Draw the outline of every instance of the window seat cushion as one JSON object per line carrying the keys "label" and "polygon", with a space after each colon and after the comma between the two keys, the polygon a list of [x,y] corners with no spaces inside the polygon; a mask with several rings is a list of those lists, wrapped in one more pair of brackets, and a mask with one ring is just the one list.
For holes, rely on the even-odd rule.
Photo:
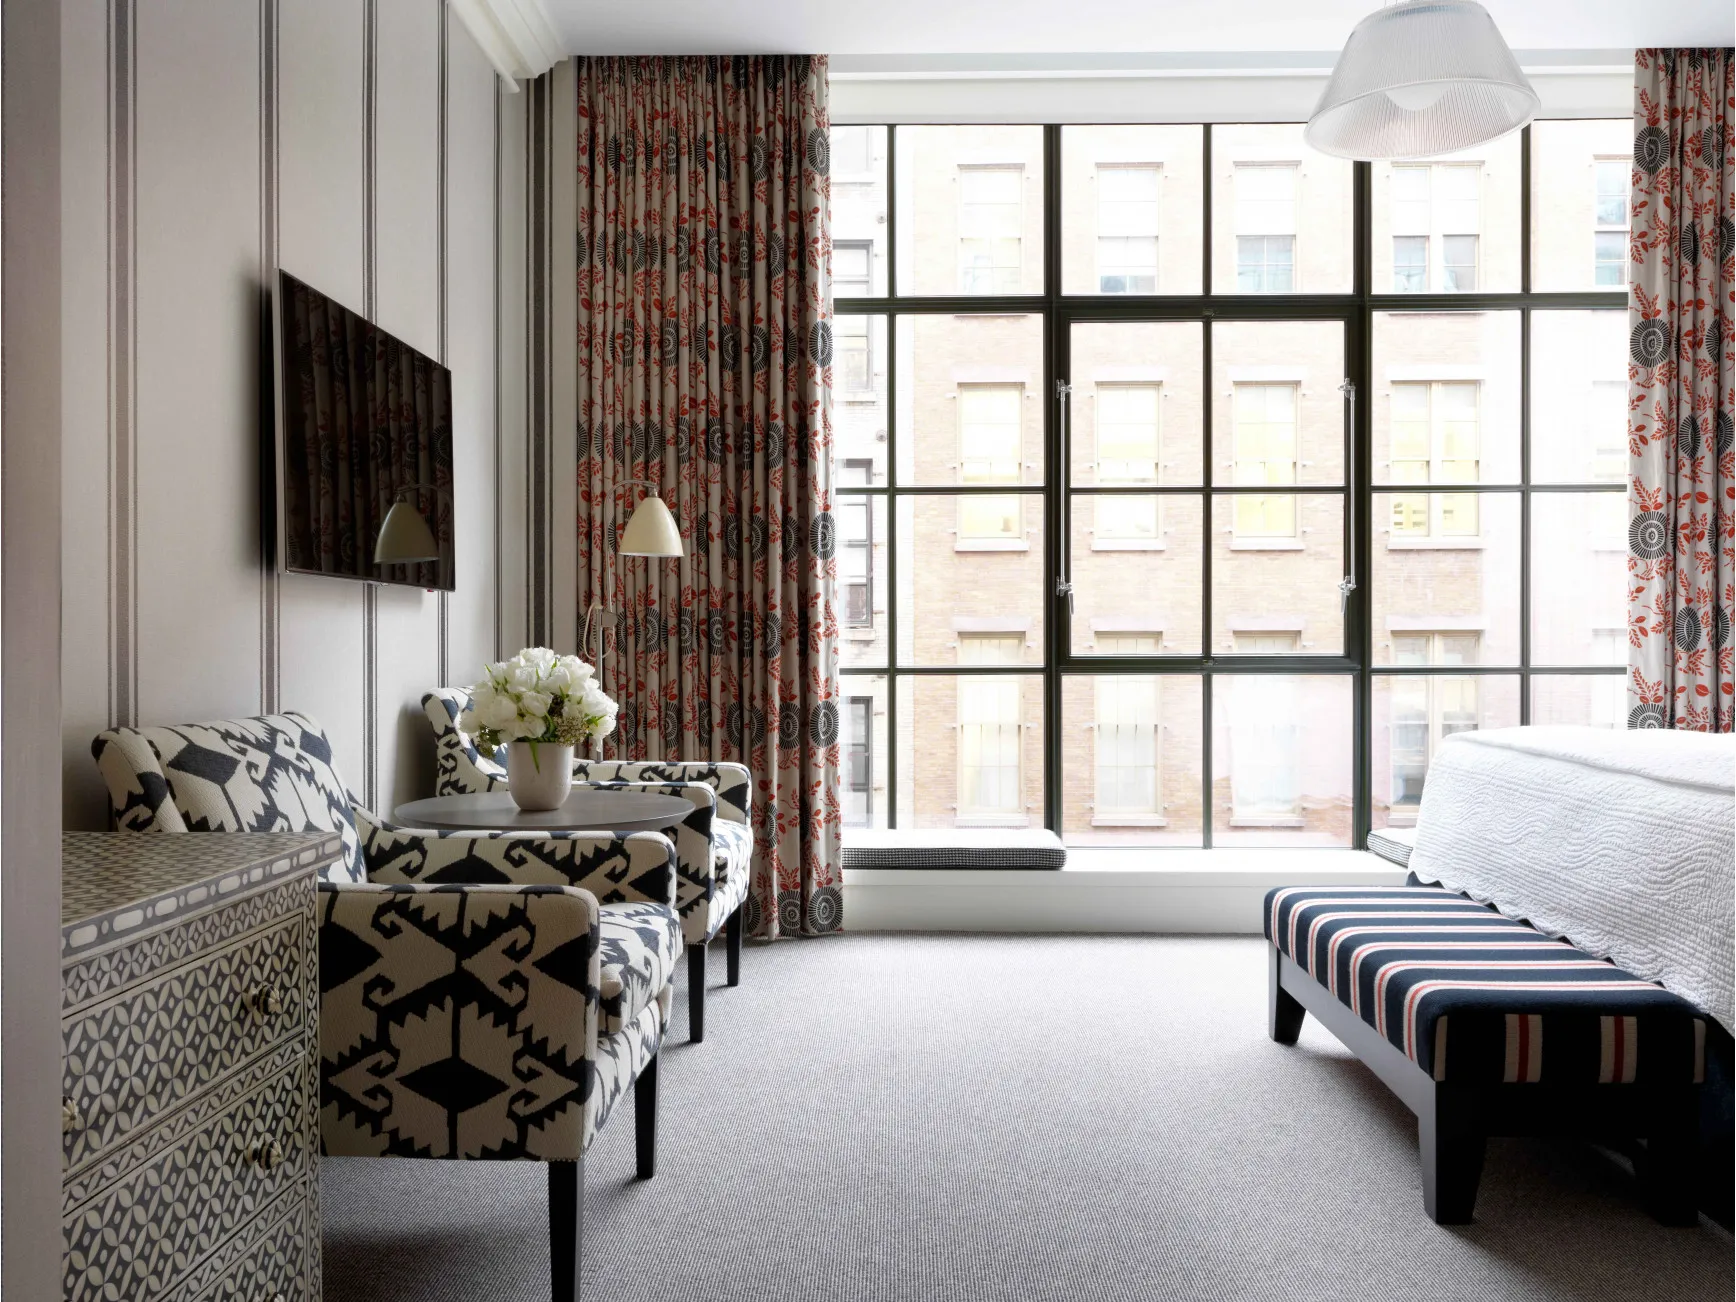
{"label": "window seat cushion", "polygon": [[841,865],[846,869],[1010,869],[1059,870],[1066,864],[1066,850],[1058,835],[1047,829],[948,829],[851,830],[845,834]]}

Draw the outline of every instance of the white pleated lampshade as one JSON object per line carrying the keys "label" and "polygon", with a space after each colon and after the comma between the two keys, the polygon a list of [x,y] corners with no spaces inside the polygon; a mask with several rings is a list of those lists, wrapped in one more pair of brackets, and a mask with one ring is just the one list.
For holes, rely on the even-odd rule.
{"label": "white pleated lampshade", "polygon": [[438,544],[424,516],[407,501],[400,500],[393,503],[381,525],[374,556],[376,564],[410,563],[439,560],[440,555]]}
{"label": "white pleated lampshade", "polygon": [[667,506],[656,495],[649,495],[640,502],[629,518],[618,548],[620,555],[668,558],[679,558],[685,554],[678,527]]}
{"label": "white pleated lampshade", "polygon": [[1361,160],[1416,159],[1456,152],[1501,137],[1527,124],[1540,108],[1540,101],[1487,11],[1474,0],[1409,0],[1372,13],[1354,28],[1304,133],[1309,146],[1328,155]]}

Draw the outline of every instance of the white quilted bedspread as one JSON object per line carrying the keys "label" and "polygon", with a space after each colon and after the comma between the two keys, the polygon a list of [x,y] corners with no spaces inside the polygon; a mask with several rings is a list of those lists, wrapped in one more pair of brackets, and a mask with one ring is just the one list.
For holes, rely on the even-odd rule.
{"label": "white quilted bedspread", "polygon": [[1624,731],[1569,727],[1527,727],[1455,734],[1442,746],[1427,776],[1409,868],[1418,878],[1456,889],[1678,992],[1736,1032],[1733,985],[1736,956],[1736,737],[1660,730]]}

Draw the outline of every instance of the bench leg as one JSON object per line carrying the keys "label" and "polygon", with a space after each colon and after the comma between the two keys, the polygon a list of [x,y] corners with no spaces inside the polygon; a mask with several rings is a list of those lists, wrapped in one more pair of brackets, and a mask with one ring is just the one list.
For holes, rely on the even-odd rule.
{"label": "bench leg", "polygon": [[1426,1106],[1418,1117],[1418,1135],[1425,1208],[1431,1219],[1440,1224],[1471,1224],[1487,1141],[1466,1101],[1451,1088],[1437,1085],[1432,1106]]}
{"label": "bench leg", "polygon": [[744,906],[739,905],[726,921],[726,964],[727,984],[731,987],[739,986],[741,977],[740,972],[745,923]]}
{"label": "bench leg", "polygon": [[707,947],[704,943],[687,945],[688,970],[690,1042],[699,1043],[703,1041],[706,991],[706,969]]}
{"label": "bench leg", "polygon": [[1271,1038],[1280,1044],[1295,1045],[1305,1016],[1304,1006],[1281,987],[1280,979],[1280,953],[1274,945],[1269,952],[1269,1027]]}
{"label": "bench leg", "polygon": [[1699,1101],[1695,1090],[1682,1090],[1679,1099],[1670,1094],[1660,1101],[1646,1133],[1646,1147],[1637,1165],[1643,1199],[1649,1212],[1662,1224],[1672,1226],[1693,1226],[1698,1224],[1698,1201]]}

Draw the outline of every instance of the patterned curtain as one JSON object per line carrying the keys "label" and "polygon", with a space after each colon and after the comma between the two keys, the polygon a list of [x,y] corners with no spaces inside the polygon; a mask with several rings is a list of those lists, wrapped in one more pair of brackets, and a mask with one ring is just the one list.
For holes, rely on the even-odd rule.
{"label": "patterned curtain", "polygon": [[1734,59],[1730,49],[1637,50],[1630,295],[1630,554],[1629,558],[1630,726],[1731,732],[1733,711],[1731,615],[1736,612],[1736,469],[1731,322],[1736,310],[1736,215],[1730,158]]}
{"label": "patterned curtain", "polygon": [[[577,342],[579,610],[600,602],[613,612],[606,686],[622,705],[610,758],[740,761],[752,771],[755,861],[745,925],[756,936],[829,933],[840,926],[839,717],[831,485],[827,67],[823,57],[582,58],[578,63]],[[620,486],[627,479],[650,480],[677,518],[688,553],[680,562],[616,556],[619,532],[645,488]]]}

